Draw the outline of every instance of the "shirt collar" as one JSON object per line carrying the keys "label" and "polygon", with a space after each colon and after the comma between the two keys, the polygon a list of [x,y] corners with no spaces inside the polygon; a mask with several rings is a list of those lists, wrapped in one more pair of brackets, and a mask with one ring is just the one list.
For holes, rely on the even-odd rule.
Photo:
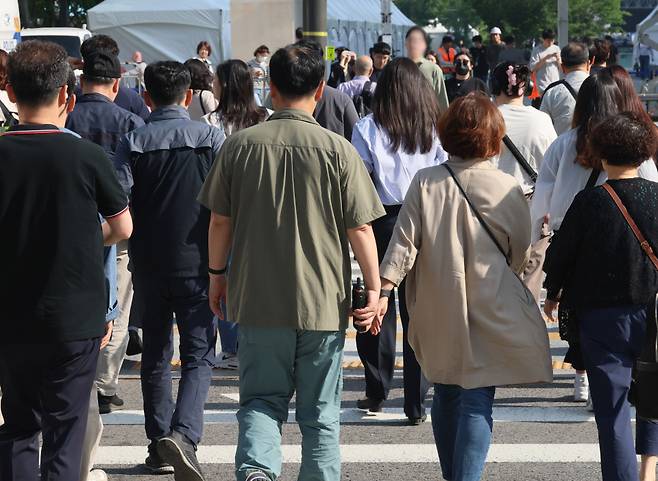
{"label": "shirt collar", "polygon": [[16,132],[47,133],[59,132],[62,130],[60,128],[54,125],[50,124],[19,124],[10,128],[7,132]]}
{"label": "shirt collar", "polygon": [[355,76],[353,79],[353,80],[358,81],[362,81],[366,82],[370,80],[371,79],[367,76],[364,75],[360,76]]}
{"label": "shirt collar", "polygon": [[109,98],[102,94],[94,92],[90,93],[84,94],[76,101],[79,103],[92,102],[96,102],[113,103]]}
{"label": "shirt collar", "polygon": [[569,72],[569,73],[565,75],[565,80],[567,79],[572,80],[570,79],[586,78],[590,76],[589,72],[586,72],[581,70],[577,70],[575,71]]}
{"label": "shirt collar", "polygon": [[319,125],[316,121],[311,115],[304,111],[295,109],[281,109],[283,110],[276,111],[269,117],[268,121],[281,119],[302,121],[313,124]]}
{"label": "shirt collar", "polygon": [[159,108],[153,111],[149,117],[148,121],[149,123],[158,121],[169,120],[183,119],[190,120],[189,114],[186,108],[179,105],[172,105]]}

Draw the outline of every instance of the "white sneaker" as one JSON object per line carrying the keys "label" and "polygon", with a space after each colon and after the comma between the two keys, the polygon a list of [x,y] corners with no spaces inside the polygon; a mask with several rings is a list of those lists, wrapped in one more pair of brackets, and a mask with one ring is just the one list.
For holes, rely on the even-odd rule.
{"label": "white sneaker", "polygon": [[575,377],[574,386],[574,401],[579,402],[587,402],[589,398],[589,388],[588,379],[586,374],[579,374],[577,373]]}
{"label": "white sneaker", "polygon": [[103,470],[99,469],[94,469],[92,470],[91,470],[87,477],[86,481],[108,481],[108,477],[107,475]]}
{"label": "white sneaker", "polygon": [[220,353],[219,359],[217,363],[217,367],[221,369],[235,370],[239,370],[239,362],[237,354],[227,353]]}

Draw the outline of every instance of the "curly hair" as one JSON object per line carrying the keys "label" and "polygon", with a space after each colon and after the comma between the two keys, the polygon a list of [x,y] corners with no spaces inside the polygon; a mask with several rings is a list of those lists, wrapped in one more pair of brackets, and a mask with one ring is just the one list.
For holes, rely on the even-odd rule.
{"label": "curly hair", "polygon": [[633,112],[622,112],[622,113],[608,117],[594,127],[590,136],[590,148],[594,155],[603,159],[609,164],[613,165],[637,167],[655,154],[658,143],[655,126],[651,122],[647,122],[645,117]]}

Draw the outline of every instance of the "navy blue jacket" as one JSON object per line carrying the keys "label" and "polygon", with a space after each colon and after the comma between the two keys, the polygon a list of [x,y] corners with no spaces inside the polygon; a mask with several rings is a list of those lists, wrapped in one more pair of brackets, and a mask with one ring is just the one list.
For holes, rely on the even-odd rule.
{"label": "navy blue jacket", "polygon": [[210,213],[196,199],[225,138],[221,130],[209,125],[191,120],[185,108],[178,106],[169,106],[153,111],[146,125],[126,135],[121,141],[116,156],[119,166],[119,181],[130,191],[134,228],[130,241],[132,272],[138,275],[161,277],[195,277],[207,275],[208,261],[208,246],[207,242]]}
{"label": "navy blue jacket", "polygon": [[102,147],[112,162],[119,143],[125,134],[145,125],[142,118],[118,106],[107,97],[98,93],[90,93],[78,98],[75,108],[69,115],[66,122],[66,128],[76,133],[82,137]]}
{"label": "navy blue jacket", "polygon": [[142,97],[133,89],[121,86],[114,102],[119,106],[141,117],[146,122],[151,114]]}

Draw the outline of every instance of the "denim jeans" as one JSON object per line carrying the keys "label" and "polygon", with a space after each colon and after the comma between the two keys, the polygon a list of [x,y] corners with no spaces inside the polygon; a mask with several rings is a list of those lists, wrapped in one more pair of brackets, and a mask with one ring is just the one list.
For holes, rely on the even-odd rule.
{"label": "denim jeans", "polygon": [[436,384],[432,412],[432,425],[444,480],[455,481],[479,481],[482,474],[491,441],[493,422],[492,412],[495,393],[495,387],[489,387],[470,389],[464,389],[459,386]]}
{"label": "denim jeans", "polygon": [[[602,477],[603,481],[638,481],[639,479],[632,427],[630,406],[627,400],[634,361],[641,352],[646,329],[646,306],[626,306],[621,307],[587,310],[580,314],[581,343],[591,391],[600,443]],[[636,424],[637,453],[656,455],[658,447],[658,425],[640,417]]]}
{"label": "denim jeans", "polygon": [[276,480],[281,474],[281,434],[282,424],[287,421],[290,400],[296,391],[296,418],[302,434],[302,460],[298,480],[303,481],[340,481],[340,452],[339,447],[340,411],[342,384],[342,358],[345,336],[345,332],[299,331],[292,328],[276,328],[256,327],[241,325],[239,334],[240,390],[240,408],[238,413],[239,433],[236,457],[236,473],[238,481],[244,481],[251,471],[257,470],[265,472],[272,481]]}

